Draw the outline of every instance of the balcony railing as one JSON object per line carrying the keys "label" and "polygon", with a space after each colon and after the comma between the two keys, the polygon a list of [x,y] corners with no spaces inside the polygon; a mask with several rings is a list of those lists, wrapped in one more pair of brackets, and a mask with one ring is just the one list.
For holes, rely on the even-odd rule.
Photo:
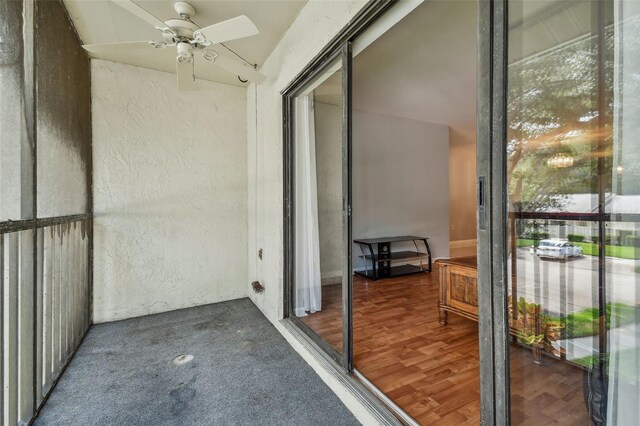
{"label": "balcony railing", "polygon": [[91,323],[91,256],[92,222],[90,214],[55,218],[3,223],[0,235],[0,290],[2,302],[0,306],[0,378],[3,383],[0,387],[1,423],[9,425],[28,423],[58,379],[82,340]]}

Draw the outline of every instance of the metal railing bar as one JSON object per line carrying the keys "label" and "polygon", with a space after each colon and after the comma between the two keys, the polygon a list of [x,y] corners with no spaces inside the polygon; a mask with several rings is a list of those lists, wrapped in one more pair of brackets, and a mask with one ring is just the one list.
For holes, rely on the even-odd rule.
{"label": "metal railing bar", "polygon": [[71,215],[54,217],[40,218],[36,219],[37,225],[38,228],[69,223],[92,219],[94,215],[91,213],[85,213],[81,214]]}
{"label": "metal railing bar", "polygon": [[44,324],[43,331],[44,335],[43,342],[43,383],[44,381],[43,393],[46,393],[50,387],[51,382],[52,360],[52,310],[53,286],[54,282],[53,273],[53,262],[55,257],[53,231],[51,230],[44,230],[45,237],[44,270],[44,278],[43,283],[44,291],[43,295],[44,297]]}
{"label": "metal railing bar", "polygon": [[556,220],[579,221],[589,221],[598,222],[596,221],[608,222],[612,221],[619,222],[640,222],[640,214],[628,213],[582,213],[560,212],[509,212],[509,217],[517,219],[539,219]]}
{"label": "metal railing bar", "polygon": [[75,222],[94,218],[93,217],[92,213],[86,213],[82,214],[70,215],[62,216],[33,219],[11,220],[0,222],[0,234],[5,234],[15,232],[23,231],[35,228],[42,228],[67,223]]}
{"label": "metal railing bar", "polygon": [[51,372],[53,377],[57,376],[61,357],[60,352],[61,331],[60,310],[60,303],[61,297],[60,293],[61,283],[61,266],[62,248],[58,238],[60,234],[59,229],[59,225],[55,225],[51,231],[53,234],[53,245],[55,248],[55,255],[53,263],[54,272],[53,273],[53,300],[52,313],[53,317],[52,336],[52,359]]}
{"label": "metal railing bar", "polygon": [[72,234],[71,232],[72,224],[66,223],[61,225],[62,231],[62,239],[64,247],[64,255],[65,253],[64,264],[65,280],[62,282],[65,284],[63,298],[63,314],[61,317],[63,320],[64,329],[63,333],[64,337],[64,343],[63,360],[68,358],[71,352],[70,331],[70,324],[71,320],[70,315],[70,299],[72,292],[72,277],[70,261],[71,259],[70,251]]}
{"label": "metal railing bar", "polygon": [[4,391],[5,387],[4,376],[4,354],[5,346],[4,319],[5,311],[4,306],[5,302],[4,279],[5,275],[4,270],[4,242],[5,238],[4,235],[0,235],[0,425],[4,425],[4,414],[5,398]]}
{"label": "metal railing bar", "polygon": [[42,397],[43,358],[44,325],[45,304],[44,291],[44,229],[36,229],[36,293],[35,318],[36,328],[34,344],[35,372],[34,382],[35,392],[35,399],[34,412]]}
{"label": "metal railing bar", "polygon": [[35,314],[33,310],[34,306],[35,289],[34,264],[35,260],[34,253],[34,229],[16,233],[18,240],[18,279],[17,283],[18,297],[18,382],[18,421],[21,423],[31,418],[35,409],[34,404],[35,393],[34,388],[34,328]]}
{"label": "metal railing bar", "polygon": [[55,377],[49,389],[45,394],[42,400],[28,425],[31,426],[40,413],[45,404],[57,385],[69,365],[78,351],[87,335],[90,330],[89,326],[84,332],[68,358],[61,367],[59,373]]}
{"label": "metal railing bar", "polygon": [[9,233],[22,231],[32,229],[36,227],[36,223],[35,219],[27,219],[23,220],[9,220],[4,222],[0,222],[0,234],[4,234]]}
{"label": "metal railing bar", "polygon": [[8,374],[8,379],[7,388],[8,394],[5,398],[5,424],[9,425],[13,425],[17,424],[18,418],[18,299],[18,263],[19,259],[18,254],[18,235],[15,233],[8,235],[5,247],[6,264],[5,266],[6,290],[5,295],[7,298],[7,326],[8,335],[6,341],[6,366]]}

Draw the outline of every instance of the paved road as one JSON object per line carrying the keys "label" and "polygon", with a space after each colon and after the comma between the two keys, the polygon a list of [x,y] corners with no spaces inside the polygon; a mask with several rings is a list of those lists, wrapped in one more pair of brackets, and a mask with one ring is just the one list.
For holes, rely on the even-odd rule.
{"label": "paved road", "polygon": [[[598,306],[598,257],[586,256],[565,261],[540,259],[529,251],[528,247],[517,249],[517,297],[523,296],[530,302],[540,303],[549,311],[555,313],[567,313],[581,310],[588,307]],[[639,261],[614,258],[606,258],[606,286],[607,302],[621,302],[631,304],[640,304],[640,273],[635,270],[640,265]]]}

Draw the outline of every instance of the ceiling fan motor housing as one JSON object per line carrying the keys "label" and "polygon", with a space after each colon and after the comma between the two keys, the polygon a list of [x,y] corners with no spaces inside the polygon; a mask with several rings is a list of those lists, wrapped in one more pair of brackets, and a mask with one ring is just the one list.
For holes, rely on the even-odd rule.
{"label": "ceiling fan motor housing", "polygon": [[189,18],[195,15],[195,8],[191,5],[185,2],[176,2],[174,5],[174,10],[181,16],[187,18]]}
{"label": "ceiling fan motor housing", "polygon": [[170,42],[179,41],[183,39],[193,39],[194,35],[194,31],[196,31],[200,28],[197,25],[189,21],[182,19],[172,19],[165,21],[165,25],[172,31],[170,32],[163,32],[163,36],[167,42],[172,43]]}

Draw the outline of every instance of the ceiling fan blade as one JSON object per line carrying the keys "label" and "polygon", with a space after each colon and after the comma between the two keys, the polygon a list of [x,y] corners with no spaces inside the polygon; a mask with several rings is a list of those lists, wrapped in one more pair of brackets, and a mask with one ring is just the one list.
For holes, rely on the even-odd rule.
{"label": "ceiling fan blade", "polygon": [[193,74],[193,63],[183,62],[176,61],[176,70],[177,78],[178,90],[182,92],[187,91],[191,91],[196,90],[196,87]]}
{"label": "ceiling fan blade", "polygon": [[86,50],[92,53],[103,54],[115,53],[119,53],[125,50],[146,49],[144,48],[153,49],[151,42],[145,41],[139,41],[137,42],[123,42],[109,43],[95,44],[83,45],[82,47]]}
{"label": "ceiling fan blade", "polygon": [[145,21],[154,27],[163,29],[167,27],[165,23],[158,18],[154,16],[141,7],[129,0],[110,0],[114,3],[138,17]]}
{"label": "ceiling fan blade", "polygon": [[237,75],[243,79],[248,80],[253,83],[259,84],[265,81],[267,77],[250,67],[237,62],[224,56],[219,56],[215,60],[214,64],[216,64],[228,71]]}
{"label": "ceiling fan blade", "polygon": [[203,28],[195,32],[201,34],[213,44],[217,44],[228,41],[260,34],[255,24],[247,17],[242,15],[231,19]]}

